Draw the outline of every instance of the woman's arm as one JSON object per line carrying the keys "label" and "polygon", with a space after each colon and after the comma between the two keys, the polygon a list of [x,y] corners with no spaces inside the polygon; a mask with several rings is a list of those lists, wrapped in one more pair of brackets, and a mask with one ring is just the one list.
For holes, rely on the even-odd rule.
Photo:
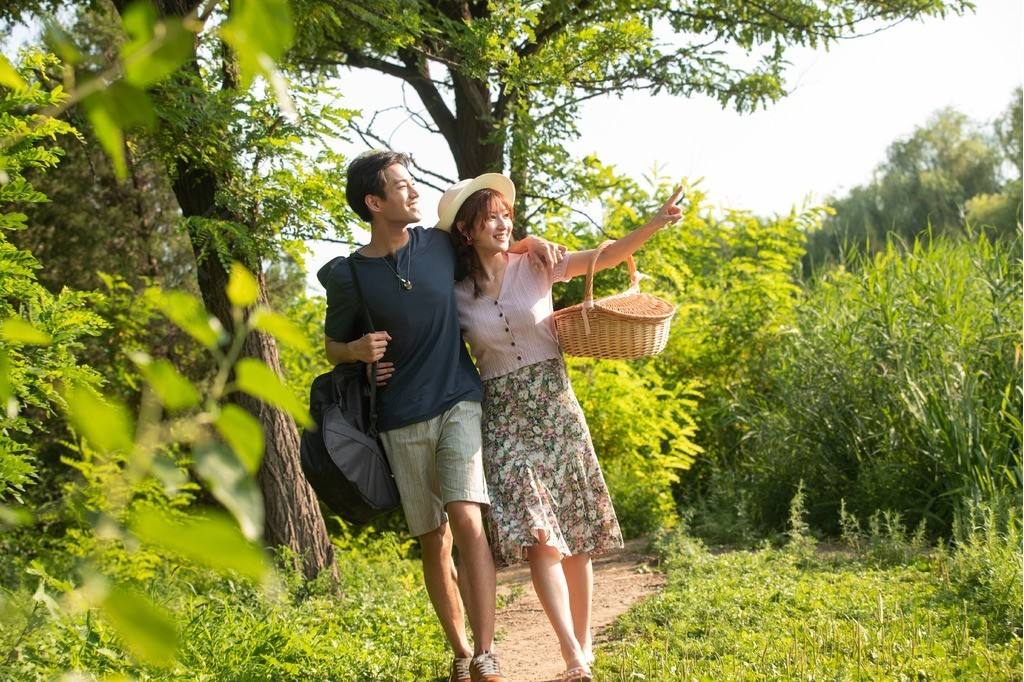
{"label": "woman's arm", "polygon": [[[641,248],[644,243],[655,233],[662,228],[679,220],[682,215],[682,210],[676,203],[682,195],[683,187],[677,187],[671,196],[658,212],[643,225],[617,240],[604,249],[597,261],[594,271],[599,271],[617,265]],[[566,278],[570,278],[586,274],[595,249],[567,254]]]}

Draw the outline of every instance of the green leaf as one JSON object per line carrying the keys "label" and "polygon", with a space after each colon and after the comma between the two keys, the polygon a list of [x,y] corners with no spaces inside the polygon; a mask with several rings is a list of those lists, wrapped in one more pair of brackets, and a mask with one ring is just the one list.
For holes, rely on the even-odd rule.
{"label": "green leaf", "polygon": [[202,516],[196,516],[183,523],[172,521],[157,509],[146,509],[136,515],[131,527],[134,534],[143,542],[177,554],[185,558],[218,571],[233,571],[255,581],[261,581],[267,570],[266,558],[260,548],[246,540],[235,523],[222,513],[212,513]]}
{"label": "green leaf", "polygon": [[287,0],[234,0],[229,20],[222,29],[222,36],[234,50],[239,60],[241,88],[248,88],[255,75],[264,75],[269,77],[275,68],[275,64],[284,54],[292,42],[294,33],[291,14]]}
{"label": "green leaf", "polygon": [[177,649],[178,632],[170,612],[156,606],[144,595],[134,590],[123,587],[115,586],[109,592],[101,605],[101,611],[136,657],[145,662],[158,665],[166,665],[172,662]]}
{"label": "green leaf", "polygon": [[123,25],[131,40],[124,45],[121,51],[125,80],[134,85],[144,88],[156,83],[173,73],[193,55],[195,35],[186,29],[180,18],[170,17],[158,22],[155,6],[146,0],[142,0],[131,5],[123,14]]}
{"label": "green leaf", "polygon": [[165,493],[171,498],[180,490],[189,483],[189,477],[187,472],[180,467],[172,460],[168,457],[164,455],[158,455],[153,458],[151,466],[151,470],[153,474],[163,485]]}
{"label": "green leaf", "polygon": [[88,118],[98,139],[112,161],[118,178],[123,180],[127,174],[124,152],[124,130],[135,126],[150,127],[155,120],[155,113],[149,98],[142,90],[124,81],[117,81],[82,100]]}
{"label": "green leaf", "polygon": [[208,348],[214,348],[222,338],[223,330],[218,320],[208,314],[202,303],[190,294],[180,291],[162,291],[158,289],[149,289],[147,294],[161,311],[165,315],[180,328]]}
{"label": "green leaf", "polygon": [[258,420],[242,408],[236,405],[228,404],[223,407],[215,422],[215,427],[230,447],[243,463],[250,474],[254,474],[258,471],[264,452],[264,438],[262,428]]}
{"label": "green leaf", "polygon": [[263,363],[251,358],[244,358],[237,363],[235,368],[236,376],[236,384],[239,389],[271,405],[281,408],[290,414],[298,424],[306,428],[313,424],[307,410],[275,373]]}
{"label": "green leaf", "polygon": [[157,394],[167,410],[175,411],[190,408],[198,405],[200,401],[200,395],[191,382],[179,373],[172,363],[164,359],[152,360],[146,353],[135,353],[131,356],[146,380]]}
{"label": "green leaf", "polygon": [[52,338],[47,334],[35,328],[25,320],[19,317],[12,317],[4,320],[0,329],[0,336],[3,340],[13,344],[30,345],[48,345],[52,342]]}
{"label": "green leaf", "polygon": [[33,522],[33,515],[26,507],[13,507],[0,504],[0,528],[13,528],[27,525]]}
{"label": "green leaf", "polygon": [[279,341],[295,349],[305,353],[310,353],[314,352],[308,338],[289,319],[284,316],[266,309],[259,309],[250,319],[250,324],[256,329],[269,333]]}
{"label": "green leaf", "polygon": [[253,541],[262,535],[264,515],[263,499],[256,482],[239,459],[230,450],[219,443],[210,443],[197,446],[195,450],[195,469],[216,499],[222,503],[236,518],[245,536]]}
{"label": "green leaf", "polygon": [[18,90],[28,88],[25,82],[6,58],[0,53],[0,84],[14,90]]}
{"label": "green leaf", "polygon": [[14,397],[13,390],[10,379],[10,372],[12,367],[10,359],[7,353],[0,349],[0,404],[0,409],[3,409],[9,400]]}
{"label": "green leaf", "polygon": [[74,44],[73,39],[55,19],[50,18],[44,22],[43,39],[48,49],[59,57],[62,62],[69,66],[74,66],[82,62],[82,56]]}
{"label": "green leaf", "polygon": [[68,390],[65,395],[69,419],[76,430],[95,447],[105,452],[119,451],[127,453],[134,447],[133,435],[134,430],[131,417],[123,405],[114,401],[103,402],[89,390],[83,387],[77,386]]}
{"label": "green leaf", "polygon": [[232,266],[226,291],[229,301],[235,306],[244,308],[255,303],[258,297],[258,284],[255,278],[242,264],[235,262]]}

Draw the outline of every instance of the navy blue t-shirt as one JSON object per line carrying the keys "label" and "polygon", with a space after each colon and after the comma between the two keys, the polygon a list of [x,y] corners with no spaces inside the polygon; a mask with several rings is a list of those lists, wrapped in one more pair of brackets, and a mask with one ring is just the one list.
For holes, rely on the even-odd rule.
{"label": "navy blue t-shirt", "polygon": [[[409,240],[395,255],[395,259],[371,258],[355,253],[351,256],[376,331],[386,331],[392,336],[382,360],[395,363],[395,374],[378,392],[378,429],[384,431],[433,418],[463,400],[482,401],[482,385],[461,336],[454,286],[455,253],[448,234],[439,229],[408,228]],[[368,330],[345,257],[336,257],[323,266],[316,275],[327,292],[326,335],[337,341],[349,342],[363,336]],[[412,281],[411,290],[405,289],[393,270]]]}

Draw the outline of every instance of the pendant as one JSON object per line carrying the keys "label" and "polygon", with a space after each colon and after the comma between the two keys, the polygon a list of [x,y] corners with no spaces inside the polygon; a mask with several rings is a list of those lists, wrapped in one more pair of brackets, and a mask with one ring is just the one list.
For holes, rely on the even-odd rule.
{"label": "pendant", "polygon": [[400,278],[403,288],[407,291],[412,290],[413,286],[411,281],[407,279],[403,278]]}

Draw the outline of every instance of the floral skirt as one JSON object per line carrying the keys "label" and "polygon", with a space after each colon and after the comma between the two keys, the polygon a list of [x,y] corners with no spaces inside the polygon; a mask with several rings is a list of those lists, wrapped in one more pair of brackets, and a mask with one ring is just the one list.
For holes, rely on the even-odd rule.
{"label": "floral skirt", "polygon": [[484,466],[491,500],[489,520],[492,552],[499,568],[525,560],[527,548],[538,543],[542,531],[546,541],[563,555],[596,554],[623,546],[622,536],[581,408],[572,390],[562,358],[529,365],[509,374],[484,382],[483,419],[482,426]]}

